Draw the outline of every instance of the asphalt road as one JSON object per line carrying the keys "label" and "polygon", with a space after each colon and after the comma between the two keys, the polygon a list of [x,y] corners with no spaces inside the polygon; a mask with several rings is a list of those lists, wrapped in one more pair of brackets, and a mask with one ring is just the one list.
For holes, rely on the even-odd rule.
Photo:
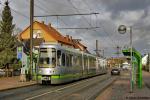
{"label": "asphalt road", "polygon": [[101,91],[116,79],[118,77],[112,77],[108,74],[104,74],[106,75],[102,75],[86,79],[70,83],[61,85],[37,85],[20,88],[11,90],[4,91],[0,92],[0,100],[86,100],[91,100],[96,97],[99,93]]}

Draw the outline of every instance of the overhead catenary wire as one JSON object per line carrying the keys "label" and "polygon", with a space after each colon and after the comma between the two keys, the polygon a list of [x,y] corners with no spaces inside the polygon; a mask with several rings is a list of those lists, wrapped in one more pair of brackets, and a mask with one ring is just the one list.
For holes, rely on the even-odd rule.
{"label": "overhead catenary wire", "polygon": [[87,29],[87,30],[101,28],[99,27],[80,27],[76,28],[78,27],[70,28],[59,28],[58,26],[58,29]]}
{"label": "overhead catenary wire", "polygon": [[[75,7],[71,0],[68,0],[68,1],[76,11],[80,14],[80,12],[77,7]],[[89,22],[83,15],[82,18],[84,18],[86,22],[87,22],[89,26],[93,27],[91,23],[89,23]],[[92,13],[96,15],[100,13]],[[95,30],[94,30],[94,31],[98,32]],[[96,25],[96,27],[97,27],[97,26]],[[95,29],[96,29],[96,28],[95,27]]]}
{"label": "overhead catenary wire", "polygon": [[[35,6],[39,8],[45,12],[48,13],[49,13],[49,11],[45,9],[41,9],[43,7],[41,7],[35,3]],[[60,17],[57,17],[57,22],[58,20],[59,18],[60,20],[65,26],[70,26],[64,22]],[[42,4],[44,3],[39,0],[35,0],[37,1],[41,4],[46,8],[48,7],[44,4]],[[45,18],[47,18],[46,16]],[[58,24],[59,23],[57,23],[57,24]],[[57,26],[58,28],[58,25]]]}
{"label": "overhead catenary wire", "polygon": [[[89,9],[90,7],[90,11],[91,10],[90,6],[87,2],[86,0],[82,0],[88,7]],[[115,41],[115,46],[113,47],[116,47],[117,46]],[[119,43],[121,42],[117,41],[118,39],[115,40]],[[101,13],[99,14],[103,15],[105,14]],[[96,6],[101,7],[99,5]],[[126,42],[125,40],[124,43]]]}
{"label": "overhead catenary wire", "polygon": [[[101,28],[105,33],[106,35],[107,33],[108,38],[113,42],[111,42],[104,38],[104,41],[107,41],[107,43],[114,46],[115,48],[117,46],[114,40],[110,37],[109,33],[105,30],[105,27],[101,24],[99,25],[103,28]],[[82,0],[87,6],[90,10],[91,12],[92,10],[89,5],[86,1]],[[97,22],[96,20],[96,27],[98,23]],[[97,16],[96,14],[96,18],[97,20]],[[95,30],[94,30],[94,31],[98,32]]]}
{"label": "overhead catenary wire", "polygon": [[[57,17],[58,16],[77,16],[81,15],[83,18],[83,15],[94,15],[92,14],[96,15],[100,13],[93,12],[91,13],[80,13],[78,10],[78,14],[57,14],[51,15],[37,16],[34,17],[43,17],[56,16]],[[89,30],[90,29],[94,29],[99,28],[101,27],[95,27],[81,28],[71,28],[67,27],[69,28],[58,28],[61,29],[88,29]],[[71,25],[66,25],[66,23],[62,20],[61,20],[66,26],[70,26]],[[39,1],[41,0],[37,0],[41,3],[39,4],[43,3]],[[74,8],[76,8],[75,5]],[[61,17],[58,18],[60,19]],[[87,23],[90,24],[89,22]],[[73,5],[73,4],[72,3],[72,5]],[[58,20],[58,19],[57,18],[57,20]],[[90,26],[91,26],[92,25],[90,25]]]}
{"label": "overhead catenary wire", "polygon": [[[76,10],[79,14],[80,12],[77,7],[75,7],[71,1],[72,0],[68,0],[73,7],[75,10],[76,8]],[[83,16],[82,16],[86,21],[89,25],[90,26],[92,27],[92,24],[88,22],[88,20]],[[109,42],[107,43],[111,43],[113,44],[109,44],[111,45],[115,45],[113,43],[112,42],[114,41],[111,42]],[[94,29],[93,30],[93,31],[98,32],[100,32]],[[105,38],[103,39],[106,41],[107,41]],[[96,25],[97,27],[97,23],[96,21]],[[90,8],[90,10],[91,10],[91,9]],[[96,17],[97,19],[97,16]],[[110,37],[109,36],[109,38],[110,38]]]}
{"label": "overhead catenary wire", "polygon": [[[19,12],[16,10],[10,7],[14,12],[28,19],[29,21],[29,17],[25,15],[20,12]],[[41,10],[42,7],[39,6]],[[91,25],[91,23],[87,22],[88,23]],[[60,16],[59,19],[61,19]],[[63,23],[65,23],[64,21]],[[66,23],[65,25],[67,25]],[[3,6],[4,6],[4,5],[3,4]],[[37,6],[37,5],[36,4],[36,6]],[[86,18],[85,17],[85,19],[86,19]],[[97,30],[96,31],[97,33]],[[107,32],[106,33],[107,35]]]}
{"label": "overhead catenary wire", "polygon": [[[48,15],[34,16],[35,17],[47,17],[45,18],[50,17],[56,17],[57,19],[56,23],[57,21],[57,29],[79,29],[77,30],[82,29],[87,29],[87,30],[99,28],[101,27],[81,27],[83,28],[79,27],[64,27],[62,28],[58,27],[58,16],[60,20],[67,26],[68,26],[70,25],[66,25],[66,23],[62,20],[60,18],[61,15],[62,17],[65,16],[76,16],[89,15],[94,15],[92,14],[96,15],[100,13],[96,13],[92,12],[94,13],[82,13],[76,14],[78,13],[72,14],[58,14]],[[41,7],[39,5],[35,4],[35,6],[41,9]],[[42,8],[43,11],[49,13],[49,12],[43,9]],[[40,4],[42,3],[38,0],[40,3]]]}
{"label": "overhead catenary wire", "polygon": [[[75,7],[72,2],[73,1],[69,0],[68,1],[72,6],[75,10],[76,9],[76,10],[79,14],[80,12],[78,9],[78,8]],[[90,26],[92,26],[90,22],[89,24],[89,21],[83,16],[82,16],[86,21],[89,25]]]}
{"label": "overhead catenary wire", "polygon": [[[116,48],[117,45],[114,41],[110,36],[109,34],[105,29],[102,23],[99,22],[100,26],[102,26],[103,31],[107,34],[108,38],[112,41],[111,45],[112,43]],[[90,8],[90,12],[92,10],[88,3],[86,1],[82,0],[82,2],[83,2],[88,6],[86,7]],[[96,24],[97,26],[97,21]],[[96,17],[97,17],[97,16],[96,15]]]}
{"label": "overhead catenary wire", "polygon": [[[110,42],[112,45],[115,45],[112,43],[114,41],[110,38],[109,34],[104,30],[104,31],[108,36],[112,42]],[[73,5],[74,8],[78,10],[75,6],[72,4],[71,0],[67,0],[70,1],[71,4]],[[90,10],[92,10],[89,6],[89,5],[87,5],[89,9],[90,8]],[[108,41],[104,37],[105,41]],[[92,30],[98,32],[97,30]],[[86,17],[85,20],[87,20]],[[90,23],[87,21],[87,23]],[[91,25],[91,24],[88,24]],[[96,24],[96,25],[98,25]],[[83,1],[83,0],[82,0]],[[87,3],[86,3],[87,4]],[[79,11],[78,11],[79,12]],[[109,43],[109,42],[108,43]]]}
{"label": "overhead catenary wire", "polygon": [[48,15],[38,15],[40,16],[36,15],[33,17],[44,17],[57,16],[78,16],[87,15],[91,15],[95,14],[96,15],[100,13],[96,13],[92,12],[94,13],[81,13],[69,14],[60,14]]}

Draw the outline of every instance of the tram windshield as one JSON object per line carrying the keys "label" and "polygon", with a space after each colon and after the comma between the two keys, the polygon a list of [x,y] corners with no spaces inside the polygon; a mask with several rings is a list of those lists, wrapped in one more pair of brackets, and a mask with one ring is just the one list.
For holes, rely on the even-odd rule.
{"label": "tram windshield", "polygon": [[[46,66],[41,66],[41,67],[46,67],[47,66],[47,67],[55,67],[56,66],[56,49],[55,48],[42,48],[40,49],[40,58],[39,58],[39,64],[42,64]],[[47,65],[48,65],[48,66]]]}

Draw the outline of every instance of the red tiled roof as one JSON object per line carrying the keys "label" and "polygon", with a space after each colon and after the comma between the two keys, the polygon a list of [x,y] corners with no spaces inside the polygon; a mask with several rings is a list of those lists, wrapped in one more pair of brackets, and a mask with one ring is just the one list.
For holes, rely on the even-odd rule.
{"label": "red tiled roof", "polygon": [[[82,44],[78,41],[75,41],[70,38],[68,37],[70,36],[66,37],[65,37],[59,33],[56,29],[49,25],[45,25],[44,23],[41,23],[37,21],[35,21],[34,24],[36,23],[44,30],[56,40],[63,43],[74,46],[74,47],[79,49],[83,51],[87,51],[87,47]],[[23,34],[29,27],[30,29],[30,26],[28,27],[22,32],[18,35],[19,39],[21,39],[21,34]]]}
{"label": "red tiled roof", "polygon": [[54,28],[44,24],[36,21],[40,26],[41,27],[46,31],[48,32],[46,33],[48,33],[54,38],[58,41],[72,45],[73,45],[71,41],[69,41],[63,36],[55,29]]}

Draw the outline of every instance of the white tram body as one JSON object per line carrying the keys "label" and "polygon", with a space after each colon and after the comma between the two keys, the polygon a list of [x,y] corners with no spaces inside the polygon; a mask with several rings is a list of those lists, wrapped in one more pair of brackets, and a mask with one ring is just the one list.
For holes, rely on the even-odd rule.
{"label": "white tram body", "polygon": [[84,78],[107,73],[106,66],[106,60],[98,57],[91,54],[80,51],[75,49],[62,46],[60,44],[56,44],[44,43],[40,45],[40,52],[38,66],[38,83],[43,84],[41,83],[48,82],[51,84],[59,84],[69,82],[74,80],[78,80]]}

